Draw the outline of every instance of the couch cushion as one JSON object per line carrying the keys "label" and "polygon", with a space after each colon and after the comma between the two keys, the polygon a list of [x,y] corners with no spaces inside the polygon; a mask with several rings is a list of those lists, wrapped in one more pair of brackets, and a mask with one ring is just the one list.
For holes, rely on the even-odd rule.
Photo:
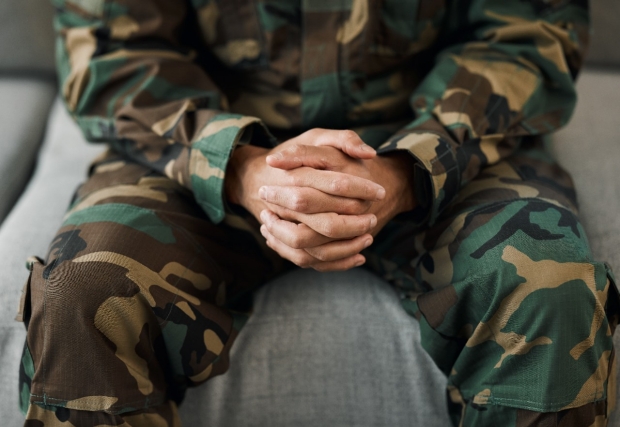
{"label": "couch cushion", "polygon": [[1,0],[0,5],[0,71],[18,71],[22,72],[26,71],[50,74],[54,73],[54,37],[52,21],[53,13],[53,8],[51,0]]}
{"label": "couch cushion", "polygon": [[181,412],[183,425],[192,426],[403,426],[447,427],[451,425],[446,412],[445,378],[421,346],[418,322],[404,312],[393,289],[384,281],[364,270],[356,269],[343,273],[320,273],[301,269],[274,280],[255,294],[254,313],[240,334],[231,353],[231,366],[229,372],[189,391]]}
{"label": "couch cushion", "polygon": [[616,0],[591,0],[591,12],[592,34],[590,49],[587,58],[588,62],[592,64],[609,65],[614,65],[620,67],[620,49],[618,45],[618,30],[620,27],[620,1]]}
{"label": "couch cushion", "polygon": [[0,78],[0,128],[3,136],[0,140],[0,175],[2,179],[0,183],[0,224],[23,190],[32,169],[42,139],[46,121],[55,91],[54,85],[49,82],[30,79]]}
{"label": "couch cushion", "polygon": [[554,136],[552,147],[556,158],[571,174],[575,182],[580,208],[580,216],[589,239],[595,258],[607,261],[613,268],[620,279],[620,199],[620,135],[618,131],[620,120],[620,73],[590,70],[586,70],[580,77],[577,85],[580,97],[574,116],[569,125]]}

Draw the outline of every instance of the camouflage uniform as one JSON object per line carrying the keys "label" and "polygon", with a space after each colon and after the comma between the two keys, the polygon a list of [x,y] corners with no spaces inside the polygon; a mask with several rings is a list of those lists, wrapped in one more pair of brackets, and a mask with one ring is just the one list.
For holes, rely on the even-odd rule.
{"label": "camouflage uniform", "polygon": [[291,266],[266,247],[253,217],[224,203],[222,188],[230,152],[241,142],[269,147],[309,128],[353,129],[381,153],[402,149],[411,154],[419,207],[390,221],[365,252],[368,266],[400,290],[404,308],[420,321],[422,345],[448,377],[449,410],[456,426],[604,426],[615,400],[615,360],[611,337],[618,320],[620,301],[609,267],[593,259],[577,215],[574,190],[569,176],[545,153],[544,137],[568,121],[576,100],[574,82],[588,39],[587,2],[574,0],[339,0],[186,0],[53,0],[57,8],[58,64],[61,90],[68,109],[90,141],[108,143],[111,149],[91,164],[88,180],[79,187],[44,261],[33,256],[19,316],[29,328],[21,366],[20,395],[28,426],[178,426],[176,408],[186,389],[226,370],[230,348],[250,309],[250,291]]}

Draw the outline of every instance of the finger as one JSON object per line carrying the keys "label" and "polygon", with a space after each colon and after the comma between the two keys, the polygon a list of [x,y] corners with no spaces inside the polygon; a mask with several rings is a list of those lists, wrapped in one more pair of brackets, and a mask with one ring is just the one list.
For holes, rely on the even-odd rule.
{"label": "finger", "polygon": [[279,240],[288,246],[295,249],[301,249],[309,247],[318,246],[333,241],[333,239],[322,235],[313,230],[306,225],[302,223],[297,224],[280,218],[279,216],[268,210],[263,210],[260,215],[261,220],[269,232]]}
{"label": "finger", "polygon": [[365,256],[358,254],[340,260],[327,262],[322,262],[313,257],[302,249],[296,249],[289,247],[271,235],[263,224],[260,229],[262,235],[265,237],[267,245],[282,257],[303,268],[313,268],[318,271],[341,271],[362,265],[365,261]]}
{"label": "finger", "polygon": [[385,196],[385,190],[381,185],[377,184],[370,180],[345,173],[301,167],[287,172],[288,176],[288,181],[287,186],[307,187],[311,187],[331,195],[366,200],[382,200]]}
{"label": "finger", "polygon": [[371,202],[364,200],[330,195],[310,187],[268,186],[264,186],[259,189],[259,197],[266,202],[273,204],[298,212],[310,214],[324,212],[333,212],[341,214],[354,215],[364,214],[371,207]]}
{"label": "finger", "polygon": [[351,157],[362,159],[370,159],[376,157],[376,151],[371,147],[364,143],[357,133],[351,130],[334,130],[317,128],[313,128],[289,140],[296,144],[322,146],[329,146],[337,148]]}
{"label": "finger", "polygon": [[343,152],[336,148],[332,147],[320,147],[309,145],[294,144],[284,149],[270,155],[266,157],[266,161],[269,166],[280,169],[289,170],[305,166],[317,169],[333,169],[345,163],[347,157]]}
{"label": "finger", "polygon": [[341,130],[337,131],[325,132],[318,136],[314,141],[314,145],[321,146],[331,146],[339,149],[351,157],[362,159],[370,159],[376,157],[376,151],[371,147],[363,142],[357,133],[351,130]]}
{"label": "finger", "polygon": [[359,253],[364,249],[371,245],[373,238],[368,234],[366,234],[350,240],[340,240],[313,247],[304,248],[304,250],[318,260],[325,262],[334,261],[350,257]]}
{"label": "finger", "polygon": [[296,220],[300,221],[318,233],[333,239],[348,239],[360,236],[371,231],[377,225],[377,219],[374,214],[354,215],[341,215],[334,213],[324,213],[310,214],[296,213]]}

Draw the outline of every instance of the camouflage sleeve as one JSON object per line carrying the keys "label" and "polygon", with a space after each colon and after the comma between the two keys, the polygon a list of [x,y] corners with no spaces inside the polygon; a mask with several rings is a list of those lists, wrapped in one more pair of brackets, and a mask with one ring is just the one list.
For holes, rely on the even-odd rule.
{"label": "camouflage sleeve", "polygon": [[[214,222],[220,222],[224,216],[223,185],[224,175],[231,151],[241,138],[260,145],[270,146],[272,138],[259,118],[227,113],[227,100],[198,62],[195,51],[180,41],[190,38],[183,36],[188,26],[187,6],[185,1],[137,0],[52,0],[56,7],[55,26],[57,33],[57,59],[61,92],[67,107],[89,141],[109,143],[113,148],[127,157],[175,180],[192,191],[196,200]],[[199,18],[210,22],[208,8]],[[207,33],[210,25],[203,25]]]}
{"label": "camouflage sleeve", "polygon": [[379,151],[407,150],[416,160],[416,197],[424,210],[425,222],[432,224],[445,207],[458,195],[460,189],[486,166],[494,164],[514,152],[524,137],[549,133],[566,124],[572,113],[576,100],[574,80],[581,65],[588,40],[588,0],[471,0],[451,2],[445,13],[440,41],[442,47],[430,72],[409,99],[416,119],[387,140]]}

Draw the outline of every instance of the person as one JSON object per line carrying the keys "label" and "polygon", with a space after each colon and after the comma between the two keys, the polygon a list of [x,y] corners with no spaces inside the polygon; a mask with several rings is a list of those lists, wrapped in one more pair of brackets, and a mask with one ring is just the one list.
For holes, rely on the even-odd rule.
{"label": "person", "polygon": [[226,371],[230,349],[251,310],[251,291],[294,266],[328,271],[367,267],[398,289],[405,310],[419,320],[422,345],[448,378],[448,409],[455,426],[605,426],[614,404],[615,356],[611,338],[617,323],[620,301],[610,268],[592,258],[578,215],[572,180],[543,148],[548,135],[568,121],[577,99],[574,84],[589,39],[587,1],[460,0],[251,1],[247,0],[58,0],[55,22],[60,89],[67,108],[89,141],[109,144],[106,152],[91,163],[87,179],[77,190],[45,259],[31,256],[20,316],[28,330],[20,371],[20,395],[27,426],[178,426],[177,407],[187,389]]}

